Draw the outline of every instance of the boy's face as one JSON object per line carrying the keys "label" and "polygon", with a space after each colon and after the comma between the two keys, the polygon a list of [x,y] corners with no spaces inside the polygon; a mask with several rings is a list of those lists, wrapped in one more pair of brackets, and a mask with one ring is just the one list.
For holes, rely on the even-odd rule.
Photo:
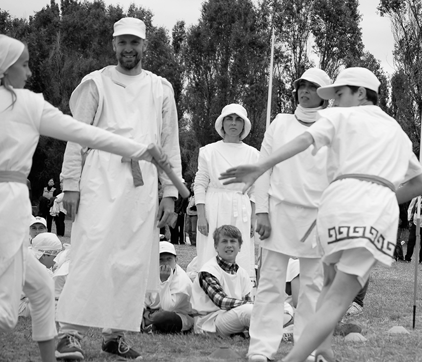
{"label": "boy's face", "polygon": [[218,255],[225,261],[230,263],[234,263],[236,259],[236,257],[239,252],[241,248],[239,243],[239,239],[233,238],[224,234],[220,234],[218,242],[216,246],[215,245],[215,249]]}
{"label": "boy's face", "polygon": [[170,253],[161,253],[160,256],[160,266],[168,265],[169,266],[174,270],[176,267],[177,261],[177,257],[174,255]]}
{"label": "boy's face", "polygon": [[317,88],[318,88],[315,84],[305,80],[301,80],[299,84],[297,89],[298,101],[301,106],[305,108],[315,108],[320,106],[323,101],[317,94]]}
{"label": "boy's face", "polygon": [[359,91],[352,93],[352,89],[347,86],[340,86],[342,87],[337,87],[335,90],[335,96],[333,106],[336,107],[350,107],[357,106],[360,104],[359,95]]}
{"label": "boy's face", "polygon": [[49,268],[53,267],[54,263],[54,260],[57,255],[53,255],[45,254],[39,259],[40,262],[48,268]]}
{"label": "boy's face", "polygon": [[30,234],[31,238],[33,238],[39,234],[42,233],[47,232],[47,228],[42,224],[40,223],[36,223],[30,226]]}

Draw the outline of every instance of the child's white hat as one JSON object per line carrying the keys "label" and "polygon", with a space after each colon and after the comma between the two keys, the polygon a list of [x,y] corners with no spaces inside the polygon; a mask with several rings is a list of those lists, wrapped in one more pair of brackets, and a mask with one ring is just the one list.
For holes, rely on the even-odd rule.
{"label": "child's white hat", "polygon": [[174,245],[169,242],[165,241],[161,241],[160,244],[160,254],[163,253],[167,253],[172,254],[176,256],[177,256],[176,251]]}
{"label": "child's white hat", "polygon": [[319,87],[330,85],[332,82],[330,78],[327,74],[326,72],[321,69],[317,68],[310,68],[304,72],[300,78],[297,79],[292,83],[296,91],[297,89],[301,80],[305,80],[315,84]]}
{"label": "child's white hat", "polygon": [[44,254],[57,255],[63,248],[62,244],[56,234],[47,232],[39,234],[32,239],[32,244],[30,248],[38,260]]}
{"label": "child's white hat", "polygon": [[39,223],[43,225],[47,228],[47,223],[45,219],[43,217],[37,216],[35,218],[33,215],[31,221],[30,226],[31,226],[35,224]]}
{"label": "child's white hat", "polygon": [[371,71],[366,68],[358,67],[352,67],[344,70],[338,75],[335,81],[332,85],[323,86],[317,89],[317,93],[321,99],[331,99],[335,98],[335,88],[343,86],[354,86],[363,87],[375,91],[377,94],[381,83],[375,75]]}
{"label": "child's white hat", "polygon": [[215,128],[218,134],[224,139],[224,133],[222,125],[223,121],[225,117],[232,114],[236,114],[244,120],[244,130],[240,136],[240,140],[244,139],[249,133],[251,129],[251,123],[247,116],[247,112],[245,108],[239,104],[229,104],[224,107],[220,115],[217,119],[215,123]]}

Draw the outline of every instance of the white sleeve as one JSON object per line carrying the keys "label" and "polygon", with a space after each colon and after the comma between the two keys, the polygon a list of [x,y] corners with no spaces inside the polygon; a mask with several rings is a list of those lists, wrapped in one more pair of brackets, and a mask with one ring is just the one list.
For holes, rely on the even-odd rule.
{"label": "white sleeve", "polygon": [[205,204],[206,191],[210,182],[210,178],[209,174],[208,165],[206,159],[204,155],[205,149],[201,148],[199,151],[198,160],[198,170],[195,177],[194,185],[195,205],[201,204]]}
{"label": "white sleeve", "polygon": [[[77,121],[71,117],[62,113],[62,112],[45,101],[40,127],[40,134],[62,140],[78,143],[84,146],[120,155],[126,157],[140,160],[145,152],[147,146],[96,127],[91,126]],[[67,170],[70,166],[64,162],[62,173],[64,176],[73,175],[72,170]],[[71,165],[75,167],[82,165],[78,162]],[[80,175],[80,166],[79,168],[79,177]],[[77,157],[74,153],[73,157]]]}
{"label": "white sleeve", "polygon": [[313,141],[314,148],[312,152],[314,155],[324,146],[329,146],[334,138],[335,132],[335,127],[332,121],[327,118],[321,118],[309,127],[305,132],[310,133],[313,138],[314,142]]}
{"label": "white sleeve", "polygon": [[[170,85],[163,84],[163,105],[162,114],[163,124],[161,136],[161,146],[164,152],[168,157],[173,170],[178,177],[182,179],[181,157],[180,154],[179,135],[177,111],[173,91]],[[163,188],[163,197],[178,197],[178,193],[177,189],[173,184],[165,172],[159,169],[159,178]]]}

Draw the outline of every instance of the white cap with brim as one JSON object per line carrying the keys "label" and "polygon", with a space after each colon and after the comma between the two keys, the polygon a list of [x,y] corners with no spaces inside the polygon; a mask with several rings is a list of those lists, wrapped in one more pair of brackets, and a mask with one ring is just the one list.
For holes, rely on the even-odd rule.
{"label": "white cap with brim", "polygon": [[39,234],[32,239],[32,244],[30,248],[38,260],[43,254],[48,253],[53,255],[57,255],[63,248],[62,244],[56,234],[48,232]]}
{"label": "white cap with brim", "polygon": [[301,80],[305,80],[310,82],[313,83],[319,87],[330,85],[332,82],[330,78],[325,71],[322,70],[318,68],[310,68],[304,72],[300,78],[295,80],[293,84],[293,85],[296,91],[297,89]]}
{"label": "white cap with brim", "polygon": [[32,217],[30,225],[31,226],[35,224],[39,223],[43,225],[47,228],[47,223],[45,219],[41,217],[37,216],[38,217]]}
{"label": "white cap with brim", "polygon": [[246,109],[242,106],[238,104],[229,104],[224,107],[221,114],[217,119],[215,123],[215,128],[218,133],[223,139],[225,135],[223,129],[222,124],[225,117],[232,114],[236,114],[244,120],[244,129],[240,136],[240,140],[243,140],[250,133],[251,127],[251,122],[247,117],[247,113]]}
{"label": "white cap with brim", "polygon": [[167,253],[172,254],[176,256],[177,256],[176,251],[174,245],[169,242],[165,241],[161,241],[160,244],[160,254],[163,253]]}
{"label": "white cap with brim", "polygon": [[145,25],[143,21],[139,19],[130,17],[126,17],[121,19],[114,24],[114,30],[113,37],[124,35],[133,35],[138,37],[142,39],[146,39],[146,29]]}
{"label": "white cap with brim", "polygon": [[352,86],[363,87],[374,91],[378,93],[380,84],[381,84],[377,77],[369,70],[367,68],[357,67],[352,67],[344,70],[338,75],[335,81],[332,85],[321,87],[317,89],[317,93],[321,99],[334,99],[335,97],[336,88],[343,86]]}

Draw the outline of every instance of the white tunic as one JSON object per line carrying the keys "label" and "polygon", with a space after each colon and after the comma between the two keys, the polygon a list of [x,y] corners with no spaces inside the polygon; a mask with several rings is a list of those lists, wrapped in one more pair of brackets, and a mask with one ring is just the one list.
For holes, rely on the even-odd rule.
{"label": "white tunic", "polygon": [[197,231],[197,251],[198,259],[197,264],[199,269],[216,254],[214,246],[213,233],[216,228],[223,225],[234,225],[241,231],[243,242],[240,252],[237,257],[237,263],[247,271],[251,277],[255,277],[254,243],[250,236],[251,220],[251,200],[252,190],[244,196],[241,192],[244,184],[223,185],[219,178],[220,174],[231,167],[257,162],[259,157],[259,152],[254,148],[243,143],[227,143],[219,141],[202,147],[199,152],[198,165],[194,188],[196,204],[205,204],[206,217],[209,225],[208,237]]}
{"label": "white tunic", "polygon": [[[328,146],[328,176],[330,181],[342,175],[353,174],[374,175],[387,180],[397,187],[422,173],[422,168],[412,150],[412,144],[397,122],[386,114],[377,106],[361,106],[359,107],[327,109],[318,113],[322,118],[308,129],[314,139],[316,153],[323,146]],[[376,259],[387,265],[392,265],[396,241],[399,211],[395,193],[388,188],[374,183],[352,179],[345,179],[331,183],[323,194],[317,221],[318,233],[326,256],[341,250],[362,247],[368,249]]]}
{"label": "white tunic", "polygon": [[[240,266],[236,274],[230,274],[224,271],[218,264],[215,257],[214,257],[201,268],[200,272],[207,272],[217,278],[224,292],[229,297],[240,300],[244,299],[246,295],[250,293],[252,289],[252,285],[248,273]],[[227,311],[221,309],[216,305],[214,303],[204,291],[199,284],[199,277],[197,277],[193,283],[192,296],[192,307],[198,315],[195,319],[195,333],[208,332],[216,333],[215,321],[218,315]]]}
{"label": "white tunic", "polygon": [[[326,153],[323,148],[316,156],[312,156],[313,145],[303,152],[282,163],[278,164],[259,178],[255,184],[256,213],[269,213],[272,230],[270,237],[261,242],[260,247],[295,257],[319,258],[320,254],[316,245],[316,235],[314,231],[304,242],[300,241],[316,218],[320,198],[324,189],[329,185],[326,174]],[[277,149],[310,128],[296,120],[295,115],[285,114],[279,114],[267,130],[261,148],[260,159],[265,159]]]}
{"label": "white tunic", "polygon": [[190,330],[193,324],[193,319],[190,315],[192,312],[192,307],[190,301],[192,293],[192,282],[184,270],[177,264],[175,269],[166,281],[160,283],[160,288],[158,293],[147,293],[145,304],[152,309],[158,309],[162,311],[167,311],[174,312],[182,319],[182,331]]}
{"label": "white tunic", "polygon": [[[158,250],[159,230],[155,227],[158,202],[158,183],[156,167],[148,162],[140,162],[144,183],[141,187],[134,187],[130,164],[122,161],[121,157],[90,149],[83,165],[81,149],[78,145],[69,143],[66,149],[62,173],[64,191],[80,191],[79,211],[72,228],[71,241],[72,245],[70,271],[58,305],[57,321],[93,327],[138,331],[146,289],[158,290]],[[181,178],[181,169],[176,108],[172,88],[166,80],[146,71],[137,76],[127,76],[120,73],[113,67],[108,67],[88,75],[73,93],[70,102],[71,109],[76,119],[147,144],[153,142],[161,145],[168,156],[176,174]],[[165,175],[161,172],[159,176],[163,185],[164,197],[177,197],[177,191]]]}

